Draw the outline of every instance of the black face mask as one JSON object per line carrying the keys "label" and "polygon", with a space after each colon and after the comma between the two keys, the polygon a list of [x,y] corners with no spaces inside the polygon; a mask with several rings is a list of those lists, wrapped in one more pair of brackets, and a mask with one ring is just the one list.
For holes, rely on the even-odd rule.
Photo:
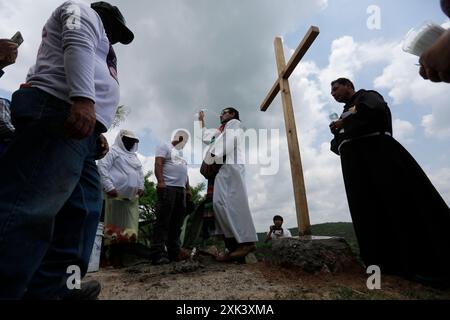
{"label": "black face mask", "polygon": [[131,138],[127,137],[122,137],[122,141],[126,150],[129,151],[131,151],[137,142],[136,139]]}

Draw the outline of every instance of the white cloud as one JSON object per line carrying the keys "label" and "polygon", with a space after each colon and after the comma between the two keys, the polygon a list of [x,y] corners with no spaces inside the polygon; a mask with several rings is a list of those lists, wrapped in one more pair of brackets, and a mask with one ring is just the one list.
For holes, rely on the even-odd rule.
{"label": "white cloud", "polygon": [[410,122],[398,119],[393,120],[393,130],[395,138],[400,142],[404,144],[407,144],[413,142],[413,137],[415,133],[415,128]]}
{"label": "white cloud", "polygon": [[[117,46],[117,50],[123,104],[132,111],[121,127],[135,130],[141,137],[149,130],[163,141],[167,139],[175,128],[192,128],[193,113],[202,106],[207,106],[207,126],[218,127],[217,113],[223,105],[233,105],[240,110],[246,128],[280,128],[280,138],[276,143],[280,148],[280,170],[276,176],[261,176],[259,166],[247,166],[247,182],[249,201],[258,231],[265,231],[276,213],[284,216],[286,226],[293,227],[297,225],[296,219],[289,160],[281,103],[279,97],[266,113],[259,112],[258,105],[266,94],[276,75],[272,44],[274,35],[285,35],[298,28],[303,18],[313,15],[328,6],[325,0],[309,1],[285,0],[281,2],[271,0],[221,1],[198,0],[189,2],[179,0],[131,1],[118,1],[113,2],[120,7],[136,36],[135,41],[129,46]],[[364,73],[365,67],[382,64],[386,66],[380,76],[374,81],[375,87],[389,90],[389,95],[397,104],[411,101],[423,107],[429,115],[422,120],[429,137],[445,136],[450,118],[447,95],[448,85],[441,86],[424,81],[417,75],[416,59],[402,52],[399,43],[379,41],[356,42],[351,36],[344,36],[332,41],[328,65],[321,67],[311,61],[302,61],[291,78],[291,85],[312,223],[335,221],[350,221],[339,158],[329,151],[328,113],[341,109],[329,95],[331,80],[343,76],[354,78]],[[29,0],[0,1],[0,35],[12,35],[20,28],[26,41],[21,47],[18,63],[8,69],[0,84],[5,89],[13,91],[24,79],[29,67],[33,64],[39,43],[41,28],[52,11],[63,0],[48,0],[32,6]],[[407,142],[414,138],[414,125],[398,118],[394,123],[398,138]],[[450,195],[448,185],[444,179],[448,171],[436,175],[436,180],[448,202]],[[203,181],[198,167],[191,167],[189,173],[192,186]],[[140,154],[145,170],[153,170],[154,158]],[[113,143],[119,127],[106,134],[109,142]]]}
{"label": "white cloud", "polygon": [[318,76],[320,80],[322,93],[323,92],[327,93],[328,102],[331,102],[332,97],[328,94],[330,90],[330,82],[339,77],[346,77],[350,79],[355,79],[357,73],[361,72],[364,66],[389,61],[391,57],[391,50],[394,44],[390,42],[385,42],[381,40],[376,40],[360,43],[355,42],[352,36],[344,36],[333,41],[332,43],[328,66],[321,71]]}
{"label": "white cloud", "polygon": [[430,173],[429,177],[433,184],[446,202],[449,207],[450,205],[450,169],[449,167],[445,167],[434,171]]}
{"label": "white cloud", "polygon": [[394,104],[398,104],[410,102],[422,107],[425,110],[431,113],[423,117],[422,122],[426,135],[431,138],[438,138],[442,139],[450,137],[450,131],[449,127],[450,119],[450,112],[448,94],[448,84],[442,83],[433,83],[429,81],[425,81],[418,73],[417,58],[402,51],[402,44],[400,43],[392,49],[389,55],[392,59],[389,64],[385,67],[382,74],[374,80],[375,87],[389,90],[389,96],[394,100]]}

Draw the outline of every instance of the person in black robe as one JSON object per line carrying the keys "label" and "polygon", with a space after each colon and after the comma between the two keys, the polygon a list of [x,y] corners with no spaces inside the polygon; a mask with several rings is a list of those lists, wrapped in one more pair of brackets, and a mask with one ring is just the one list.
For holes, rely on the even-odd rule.
{"label": "person in black robe", "polygon": [[341,78],[332,82],[331,94],[337,102],[345,103],[344,110],[340,118],[329,125],[334,138],[331,142],[331,150],[340,156],[347,197],[356,235],[360,246],[361,257],[366,266],[378,265],[383,273],[397,275],[432,286],[443,287],[450,287],[450,209],[419,165],[403,146],[393,138],[391,112],[383,97],[377,91],[365,90],[355,91],[353,83],[349,79]]}

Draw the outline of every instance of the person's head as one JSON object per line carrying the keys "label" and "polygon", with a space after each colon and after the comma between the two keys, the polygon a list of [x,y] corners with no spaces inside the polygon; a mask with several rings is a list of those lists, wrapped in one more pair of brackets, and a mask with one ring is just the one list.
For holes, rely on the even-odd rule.
{"label": "person's head", "polygon": [[118,8],[106,2],[100,1],[91,4],[91,8],[97,12],[101,19],[107,35],[109,40],[111,44],[115,44],[119,42],[123,44],[128,44],[132,42],[134,38],[133,32],[126,26],[126,22],[122,14]]}
{"label": "person's head", "polygon": [[228,108],[224,108],[221,113],[220,118],[221,123],[224,124],[233,119],[235,119],[240,120],[239,115],[239,111],[232,107],[226,107]]}
{"label": "person's head", "polygon": [[331,94],[337,102],[343,103],[347,103],[355,93],[355,88],[353,84],[349,79],[345,78],[339,78],[331,82]]}
{"label": "person's head", "polygon": [[275,215],[273,219],[274,225],[278,228],[280,228],[282,226],[283,222],[283,218],[279,215]]}
{"label": "person's head", "polygon": [[127,151],[131,152],[135,150],[136,149],[135,147],[138,142],[139,144],[139,140],[137,137],[132,131],[126,130],[122,130],[120,133],[121,139],[124,146]]}
{"label": "person's head", "polygon": [[172,144],[176,149],[180,150],[184,148],[187,143],[189,139],[189,134],[187,131],[183,130],[178,130],[174,135],[172,139]]}

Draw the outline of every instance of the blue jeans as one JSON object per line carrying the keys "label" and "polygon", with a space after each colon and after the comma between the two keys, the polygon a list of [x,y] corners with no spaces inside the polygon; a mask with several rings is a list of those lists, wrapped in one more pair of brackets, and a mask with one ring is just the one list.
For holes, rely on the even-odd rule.
{"label": "blue jeans", "polygon": [[12,120],[16,130],[16,135],[0,161],[0,299],[22,299],[26,293],[27,297],[38,299],[53,299],[66,293],[67,268],[72,265],[80,266],[82,276],[86,274],[101,210],[101,192],[100,179],[95,162],[99,130],[83,140],[70,139],[64,133],[64,123],[70,111],[70,105],[36,88],[24,88],[14,93],[11,106]]}

